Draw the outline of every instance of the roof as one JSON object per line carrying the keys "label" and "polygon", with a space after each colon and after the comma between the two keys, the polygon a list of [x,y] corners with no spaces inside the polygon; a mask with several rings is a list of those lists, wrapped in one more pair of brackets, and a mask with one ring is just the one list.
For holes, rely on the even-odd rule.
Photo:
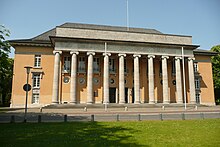
{"label": "roof", "polygon": [[200,49],[197,49],[193,50],[194,54],[203,55],[205,55],[214,56],[220,54],[217,52],[210,51],[208,50]]}
{"label": "roof", "polygon": [[[153,34],[163,34],[159,31],[154,29],[136,28],[129,28],[129,32],[127,29],[127,27],[114,26],[100,25],[89,24],[73,23],[65,23],[61,25],[56,27],[67,28],[73,28],[82,29],[99,30],[113,31],[128,32],[142,33]],[[37,40],[50,41],[49,36],[55,36],[56,34],[56,28],[54,28],[37,36],[31,39],[33,40]]]}

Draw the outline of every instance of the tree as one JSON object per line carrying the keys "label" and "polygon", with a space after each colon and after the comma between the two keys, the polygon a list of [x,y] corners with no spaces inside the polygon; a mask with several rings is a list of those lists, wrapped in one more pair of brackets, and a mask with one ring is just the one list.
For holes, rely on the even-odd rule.
{"label": "tree", "polygon": [[12,83],[13,67],[13,59],[9,58],[10,49],[11,47],[9,43],[5,38],[10,36],[10,33],[8,29],[7,29],[2,25],[0,25],[0,97],[4,106],[8,106],[10,103],[11,91],[12,87]]}
{"label": "tree", "polygon": [[220,104],[220,45],[216,45],[218,46],[213,46],[211,49],[211,51],[218,52],[219,54],[215,56],[214,55],[211,59],[212,63],[213,77],[214,84],[215,94],[216,104]]}

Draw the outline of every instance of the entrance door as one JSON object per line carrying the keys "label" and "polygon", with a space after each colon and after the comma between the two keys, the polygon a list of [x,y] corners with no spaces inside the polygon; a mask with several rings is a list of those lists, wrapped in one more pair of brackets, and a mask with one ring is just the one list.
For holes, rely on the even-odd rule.
{"label": "entrance door", "polygon": [[109,99],[110,103],[115,103],[116,101],[116,88],[109,88]]}
{"label": "entrance door", "polygon": [[125,103],[128,103],[128,88],[125,88]]}

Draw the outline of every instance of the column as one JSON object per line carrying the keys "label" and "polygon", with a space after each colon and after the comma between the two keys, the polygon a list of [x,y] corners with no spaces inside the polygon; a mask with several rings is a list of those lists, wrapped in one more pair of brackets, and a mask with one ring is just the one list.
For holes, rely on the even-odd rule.
{"label": "column", "polygon": [[93,102],[93,56],[96,54],[93,52],[87,52],[88,58],[88,65],[87,70],[88,68],[87,75],[87,104],[92,104]]}
{"label": "column", "polygon": [[148,55],[148,75],[149,89],[149,104],[154,104],[155,102],[154,87],[154,69],[153,62],[153,58],[155,58],[155,56],[153,55]]}
{"label": "column", "polygon": [[70,54],[72,55],[71,60],[71,73],[70,88],[70,103],[75,104],[76,104],[77,100],[76,99],[76,89],[77,81],[76,83],[77,79],[76,81],[77,77],[77,54],[78,56],[79,52],[72,52],[71,50]]}
{"label": "column", "polygon": [[58,104],[59,102],[59,83],[60,67],[60,54],[62,54],[62,51],[53,51],[54,55],[55,53],[54,67],[54,71],[53,86],[52,101],[53,104]]}
{"label": "column", "polygon": [[176,97],[177,97],[176,99],[177,103],[181,104],[182,102],[183,104],[183,98],[182,83],[182,76],[181,71],[180,60],[183,58],[179,57],[175,57],[175,62],[176,76]]}
{"label": "column", "polygon": [[167,103],[166,104],[170,103],[169,97],[168,84],[168,78],[167,63],[167,59],[169,59],[169,57],[167,56],[162,56],[162,72],[163,86],[163,103]]}
{"label": "column", "polygon": [[188,58],[188,66],[189,76],[189,80],[190,94],[190,102],[191,104],[195,104],[196,103],[195,92],[195,82],[194,73],[194,69],[193,60],[196,60],[193,58]]}
{"label": "column", "polygon": [[139,57],[140,59],[141,55],[133,55],[134,59],[134,103],[136,104],[140,104],[140,79],[139,64]]}
{"label": "column", "polygon": [[125,85],[124,70],[124,57],[126,57],[126,54],[121,54],[117,55],[119,56],[119,104],[124,104],[125,102]]}
{"label": "column", "polygon": [[104,99],[103,103],[105,104],[108,104],[109,102],[109,56],[111,56],[111,54],[109,53],[105,53],[103,54],[104,56],[104,68],[103,83],[103,90],[104,94],[103,101]]}

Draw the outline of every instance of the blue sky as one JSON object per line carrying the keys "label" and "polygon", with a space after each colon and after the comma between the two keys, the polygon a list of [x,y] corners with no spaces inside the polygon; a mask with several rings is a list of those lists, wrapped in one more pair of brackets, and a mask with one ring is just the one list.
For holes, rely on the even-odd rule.
{"label": "blue sky", "polygon": [[[31,38],[66,22],[83,23],[105,25],[126,26],[126,0],[0,0],[0,24],[4,24],[11,32],[11,37],[8,39],[26,39]],[[193,44],[197,44],[201,46],[200,48],[209,50],[214,45],[220,44],[220,0],[129,0],[129,26],[132,27],[151,28],[156,29],[164,33],[168,34],[189,35],[193,37]],[[13,57],[13,53],[11,53],[10,57]]]}

